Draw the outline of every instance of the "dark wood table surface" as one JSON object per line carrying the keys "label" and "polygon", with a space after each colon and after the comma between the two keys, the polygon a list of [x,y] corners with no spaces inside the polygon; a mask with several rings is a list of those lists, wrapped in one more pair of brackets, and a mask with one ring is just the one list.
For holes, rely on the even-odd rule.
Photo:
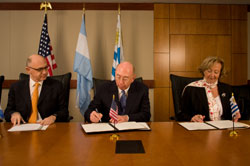
{"label": "dark wood table surface", "polygon": [[[0,126],[2,136],[0,139],[0,166],[15,165],[35,165],[42,166],[53,165],[57,166],[66,165],[110,165],[124,165],[128,166],[147,165],[192,166],[250,166],[250,129],[238,129],[239,137],[229,137],[229,130],[190,131],[185,129],[175,122],[150,122],[151,131],[137,131],[119,132],[120,140],[141,140],[145,150],[146,154],[115,154],[115,142],[109,139],[111,133],[85,134],[79,123],[71,122],[69,123],[57,123],[48,127],[46,131],[34,131],[12,132],[6,131],[11,127],[11,123],[1,123]],[[250,124],[249,120],[244,122]]]}

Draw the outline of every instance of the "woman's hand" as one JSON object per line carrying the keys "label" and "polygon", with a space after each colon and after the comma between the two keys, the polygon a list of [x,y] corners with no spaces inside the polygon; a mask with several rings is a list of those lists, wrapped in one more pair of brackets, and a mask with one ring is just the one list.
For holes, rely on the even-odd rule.
{"label": "woman's hand", "polygon": [[202,115],[197,114],[199,115],[197,115],[193,116],[191,120],[191,122],[205,122],[202,120],[206,117]]}
{"label": "woman's hand", "polygon": [[241,117],[241,115],[239,111],[237,111],[234,118],[233,117],[234,122],[237,122]]}

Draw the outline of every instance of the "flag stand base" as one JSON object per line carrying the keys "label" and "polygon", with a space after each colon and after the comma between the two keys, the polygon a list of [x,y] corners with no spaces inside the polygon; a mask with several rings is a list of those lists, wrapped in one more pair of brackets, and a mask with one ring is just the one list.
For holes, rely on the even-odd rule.
{"label": "flag stand base", "polygon": [[230,135],[229,133],[230,137],[237,137],[238,136],[238,132],[234,130],[230,131]]}
{"label": "flag stand base", "polygon": [[117,134],[112,134],[110,137],[110,141],[115,141],[119,140],[119,137],[121,137]]}

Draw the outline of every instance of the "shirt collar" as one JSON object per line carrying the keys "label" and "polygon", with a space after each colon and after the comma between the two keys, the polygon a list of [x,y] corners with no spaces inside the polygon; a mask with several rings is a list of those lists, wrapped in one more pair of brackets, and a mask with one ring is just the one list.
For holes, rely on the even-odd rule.
{"label": "shirt collar", "polygon": [[[126,95],[128,94],[128,89],[129,91],[130,85],[128,88],[124,90]],[[119,94],[123,93],[122,92],[122,90],[118,87]]]}
{"label": "shirt collar", "polygon": [[[31,77],[30,79],[30,83],[31,87],[34,87],[36,82],[34,80],[33,81]],[[42,87],[43,82],[44,81],[40,81],[38,82]]]}

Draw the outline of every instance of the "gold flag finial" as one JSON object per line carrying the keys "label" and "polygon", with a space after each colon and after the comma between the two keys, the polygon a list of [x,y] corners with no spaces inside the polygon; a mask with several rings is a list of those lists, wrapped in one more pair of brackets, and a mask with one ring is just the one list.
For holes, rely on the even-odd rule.
{"label": "gold flag finial", "polygon": [[232,93],[232,99],[235,104],[236,102],[234,97],[234,93]]}
{"label": "gold flag finial", "polygon": [[44,11],[45,9],[45,15],[47,12],[47,8],[52,9],[52,7],[50,3],[51,2],[46,2],[46,1],[40,4],[40,10],[44,10],[42,9],[45,8]]}
{"label": "gold flag finial", "polygon": [[83,3],[83,9],[82,10],[84,15],[85,13],[85,3]]}
{"label": "gold flag finial", "polygon": [[115,100],[115,95],[113,93],[113,100]]}

